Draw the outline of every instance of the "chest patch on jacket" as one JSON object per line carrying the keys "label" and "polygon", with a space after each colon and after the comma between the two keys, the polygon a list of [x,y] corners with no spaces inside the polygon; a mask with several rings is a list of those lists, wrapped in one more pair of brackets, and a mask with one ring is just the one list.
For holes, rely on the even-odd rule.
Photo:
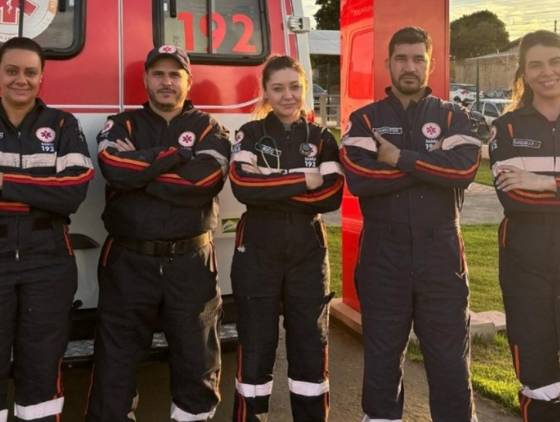
{"label": "chest patch on jacket", "polygon": [[300,144],[299,151],[304,157],[305,167],[310,168],[316,167],[317,156],[318,152],[318,147],[310,142],[305,142]]}
{"label": "chest patch on jacket", "polygon": [[192,148],[194,144],[196,139],[196,135],[192,132],[190,131],[186,131],[182,133],[181,133],[178,138],[178,143],[182,146],[186,148]]}
{"label": "chest patch on jacket", "polygon": [[425,137],[429,139],[438,139],[442,132],[440,125],[434,122],[427,122],[429,123],[425,123],[422,127],[422,132]]}
{"label": "chest patch on jacket", "polygon": [[52,128],[48,127],[43,127],[38,129],[37,129],[35,133],[36,137],[40,140],[41,144],[41,148],[43,152],[51,153],[55,151],[54,141],[56,136],[56,132]]}
{"label": "chest patch on jacket", "polygon": [[542,141],[530,139],[514,138],[513,137],[512,143],[513,147],[527,148],[536,149],[540,149],[542,145]]}

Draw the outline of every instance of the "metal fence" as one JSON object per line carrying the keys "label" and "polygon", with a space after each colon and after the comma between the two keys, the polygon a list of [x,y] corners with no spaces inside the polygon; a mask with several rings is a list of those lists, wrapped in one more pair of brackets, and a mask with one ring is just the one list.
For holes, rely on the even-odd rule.
{"label": "metal fence", "polygon": [[314,98],[314,107],[316,114],[316,119],[318,123],[328,127],[340,127],[340,95],[321,94]]}

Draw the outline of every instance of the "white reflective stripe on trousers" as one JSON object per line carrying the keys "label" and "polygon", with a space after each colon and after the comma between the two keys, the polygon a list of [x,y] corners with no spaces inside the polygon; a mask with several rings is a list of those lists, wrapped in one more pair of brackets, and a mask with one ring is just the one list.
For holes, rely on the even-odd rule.
{"label": "white reflective stripe on trousers", "polygon": [[135,412],[138,406],[139,402],[139,393],[137,392],[135,396],[133,398],[131,404],[131,408],[128,414],[127,415],[128,418],[133,420],[136,421],[136,419]]}
{"label": "white reflective stripe on trousers", "polygon": [[250,384],[245,384],[240,382],[236,379],[235,383],[237,392],[246,398],[252,398],[271,395],[273,386],[273,381],[270,381],[265,384],[256,385]]}
{"label": "white reflective stripe on trousers", "polygon": [[290,378],[288,380],[289,388],[290,392],[299,395],[303,396],[312,397],[323,395],[329,391],[329,381],[327,380],[321,383],[313,383],[301,381],[297,381]]}
{"label": "white reflective stripe on trousers", "polygon": [[[402,422],[402,419],[374,419],[370,418],[366,415],[365,414],[361,422]],[[476,415],[473,415],[471,419],[471,422],[478,422],[478,419]]]}
{"label": "white reflective stripe on trousers", "polygon": [[0,411],[0,422],[7,422],[8,414],[8,410],[6,409]]}
{"label": "white reflective stripe on trousers", "polygon": [[365,415],[362,420],[361,422],[402,422],[402,419],[374,419],[370,418],[366,415]]}
{"label": "white reflective stripe on trousers", "polygon": [[215,413],[216,409],[215,408],[208,412],[204,413],[194,414],[184,411],[178,407],[175,403],[172,403],[171,408],[171,418],[177,422],[203,421],[205,421],[213,417]]}
{"label": "white reflective stripe on trousers", "polygon": [[550,401],[557,400],[560,396],[560,382],[555,383],[535,389],[531,389],[527,386],[523,386],[521,393],[525,396],[532,399],[546,401]]}
{"label": "white reflective stripe on trousers", "polygon": [[59,397],[59,398],[44,402],[33,405],[25,406],[14,404],[14,415],[19,418],[23,420],[31,420],[44,418],[49,416],[53,416],[62,413],[64,401],[64,397]]}

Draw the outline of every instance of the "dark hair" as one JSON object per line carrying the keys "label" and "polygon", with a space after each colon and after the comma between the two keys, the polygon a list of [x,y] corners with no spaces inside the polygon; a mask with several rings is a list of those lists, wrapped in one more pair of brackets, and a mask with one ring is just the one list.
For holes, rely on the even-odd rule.
{"label": "dark hair", "polygon": [[40,45],[35,41],[29,38],[23,37],[14,37],[5,42],[0,48],[0,62],[1,62],[6,51],[15,49],[19,49],[26,50],[34,52],[39,56],[41,64],[41,70],[45,69],[44,68],[45,62],[44,54],[42,49]]}
{"label": "dark hair", "polygon": [[388,46],[389,53],[389,57],[391,57],[395,49],[396,45],[405,44],[415,44],[422,43],[425,45],[427,53],[431,56],[432,50],[432,40],[429,34],[423,29],[419,27],[412,26],[402,28],[393,34]]}
{"label": "dark hair", "polygon": [[[304,82],[304,93],[306,90],[307,82],[304,69],[300,63],[295,59],[289,56],[283,55],[272,55],[266,62],[262,71],[261,80],[261,85],[263,93],[266,89],[266,86],[272,74],[277,71],[284,69],[291,69],[297,72]],[[269,107],[263,97],[255,110],[255,114],[259,117],[264,117],[270,110],[270,105]]]}
{"label": "dark hair", "polygon": [[560,48],[560,35],[550,31],[544,30],[539,30],[527,34],[522,38],[519,44],[519,53],[518,66],[514,78],[512,90],[512,103],[508,110],[514,110],[531,104],[533,100],[534,94],[531,88],[524,80],[527,54],[528,50],[535,46],[540,45],[547,47],[553,47]]}

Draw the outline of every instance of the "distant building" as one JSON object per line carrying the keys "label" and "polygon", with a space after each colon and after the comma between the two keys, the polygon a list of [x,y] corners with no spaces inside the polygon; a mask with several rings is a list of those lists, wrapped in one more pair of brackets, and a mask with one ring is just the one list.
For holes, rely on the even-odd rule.
{"label": "distant building", "polygon": [[516,39],[508,44],[502,51],[473,58],[451,61],[451,73],[450,77],[451,81],[455,82],[476,84],[477,62],[479,66],[479,80],[481,90],[486,91],[497,89],[510,89],[515,73],[517,67],[519,44],[520,39]]}

